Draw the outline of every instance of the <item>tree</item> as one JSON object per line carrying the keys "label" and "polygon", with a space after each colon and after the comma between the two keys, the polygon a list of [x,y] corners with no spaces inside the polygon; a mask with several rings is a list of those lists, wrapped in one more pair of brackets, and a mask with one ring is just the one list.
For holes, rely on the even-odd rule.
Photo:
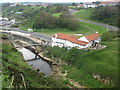
{"label": "tree", "polygon": [[60,5],[62,4],[58,5],[57,4],[55,11],[57,13],[65,11],[68,11],[68,6],[64,5]]}
{"label": "tree", "polygon": [[94,4],[98,6],[100,6],[98,5],[102,2],[99,1],[95,1],[97,2],[91,2]]}
{"label": "tree", "polygon": [[92,13],[91,19],[103,22],[109,24],[116,26],[118,25],[118,16],[119,18],[118,11],[118,7],[116,6],[107,6],[105,7],[100,7],[94,8],[93,12]]}
{"label": "tree", "polygon": [[78,5],[74,2],[73,1],[72,6],[76,6]]}
{"label": "tree", "polygon": [[33,24],[33,28],[39,29],[42,28],[55,28],[56,26],[56,20],[57,20],[54,16],[53,17],[51,13],[49,13],[42,11],[35,19]]}
{"label": "tree", "polygon": [[69,13],[65,12],[64,13],[60,15],[59,22],[60,27],[65,28],[67,28],[71,30],[75,30],[73,31],[77,30],[78,26],[79,27],[78,19],[77,21],[73,16],[72,17]]}

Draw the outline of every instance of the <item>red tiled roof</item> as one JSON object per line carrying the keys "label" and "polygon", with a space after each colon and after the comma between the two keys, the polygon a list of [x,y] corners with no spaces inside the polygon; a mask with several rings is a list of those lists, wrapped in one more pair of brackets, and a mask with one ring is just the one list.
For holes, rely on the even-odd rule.
{"label": "red tiled roof", "polygon": [[85,36],[88,41],[96,40],[100,35],[98,33],[94,33],[94,34],[87,35]]}
{"label": "red tiled roof", "polygon": [[100,2],[100,4],[115,4],[120,2]]}
{"label": "red tiled roof", "polygon": [[[67,40],[74,43],[85,46],[87,44],[89,43],[87,42],[85,42],[77,39],[79,39],[79,37],[75,37],[75,36],[68,35],[57,33],[52,37],[54,37],[60,39],[62,39]],[[57,36],[58,37],[55,36],[56,34]]]}

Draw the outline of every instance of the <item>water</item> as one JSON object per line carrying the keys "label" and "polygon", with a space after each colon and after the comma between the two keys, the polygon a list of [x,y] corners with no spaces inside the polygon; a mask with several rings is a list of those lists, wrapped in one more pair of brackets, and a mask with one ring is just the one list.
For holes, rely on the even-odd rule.
{"label": "water", "polygon": [[[36,55],[32,52],[29,50],[25,48],[23,48],[19,50],[23,55],[24,59],[27,60],[35,59],[35,57]],[[37,56],[37,58],[38,58],[38,57]]]}
{"label": "water", "polygon": [[[34,59],[35,58],[35,54],[29,50],[25,48],[23,48],[17,51],[20,51],[22,53],[25,60],[29,63],[29,66],[30,64],[33,68],[41,70],[39,71],[42,72],[45,74],[47,75],[45,76],[49,76],[52,72],[50,65],[48,63],[41,59],[36,59],[31,61],[27,61],[28,60]],[[37,58],[39,58],[38,55]]]}

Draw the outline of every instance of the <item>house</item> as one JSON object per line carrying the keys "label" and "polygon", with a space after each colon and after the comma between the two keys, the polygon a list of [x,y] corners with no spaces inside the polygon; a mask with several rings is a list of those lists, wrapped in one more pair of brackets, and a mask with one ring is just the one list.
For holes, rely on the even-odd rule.
{"label": "house", "polygon": [[110,1],[112,2],[100,2],[99,6],[111,6],[120,5],[120,3],[118,2],[114,2]]}
{"label": "house", "polygon": [[9,21],[9,19],[5,17],[3,18],[4,17],[0,17],[0,21]]}
{"label": "house", "polygon": [[97,7],[97,5],[91,2],[83,2],[85,3],[81,3],[77,5],[78,9],[79,7],[82,8],[92,8]]}
{"label": "house", "polygon": [[52,36],[52,47],[55,46],[61,47],[65,47],[69,48],[76,47],[79,49],[85,48],[89,48],[95,46],[99,43],[101,39],[100,40],[100,35],[97,33],[92,34],[80,37],[81,38],[69,35],[62,34],[60,33],[56,33],[56,34]]}

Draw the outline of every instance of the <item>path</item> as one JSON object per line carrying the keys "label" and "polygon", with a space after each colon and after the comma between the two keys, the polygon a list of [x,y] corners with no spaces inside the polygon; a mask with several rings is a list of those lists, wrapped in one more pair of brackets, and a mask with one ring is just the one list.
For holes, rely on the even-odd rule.
{"label": "path", "polygon": [[94,22],[85,20],[79,19],[77,19],[81,22],[84,22],[93,24],[107,28],[110,30],[115,31],[117,31],[119,29],[116,27],[105,24]]}

